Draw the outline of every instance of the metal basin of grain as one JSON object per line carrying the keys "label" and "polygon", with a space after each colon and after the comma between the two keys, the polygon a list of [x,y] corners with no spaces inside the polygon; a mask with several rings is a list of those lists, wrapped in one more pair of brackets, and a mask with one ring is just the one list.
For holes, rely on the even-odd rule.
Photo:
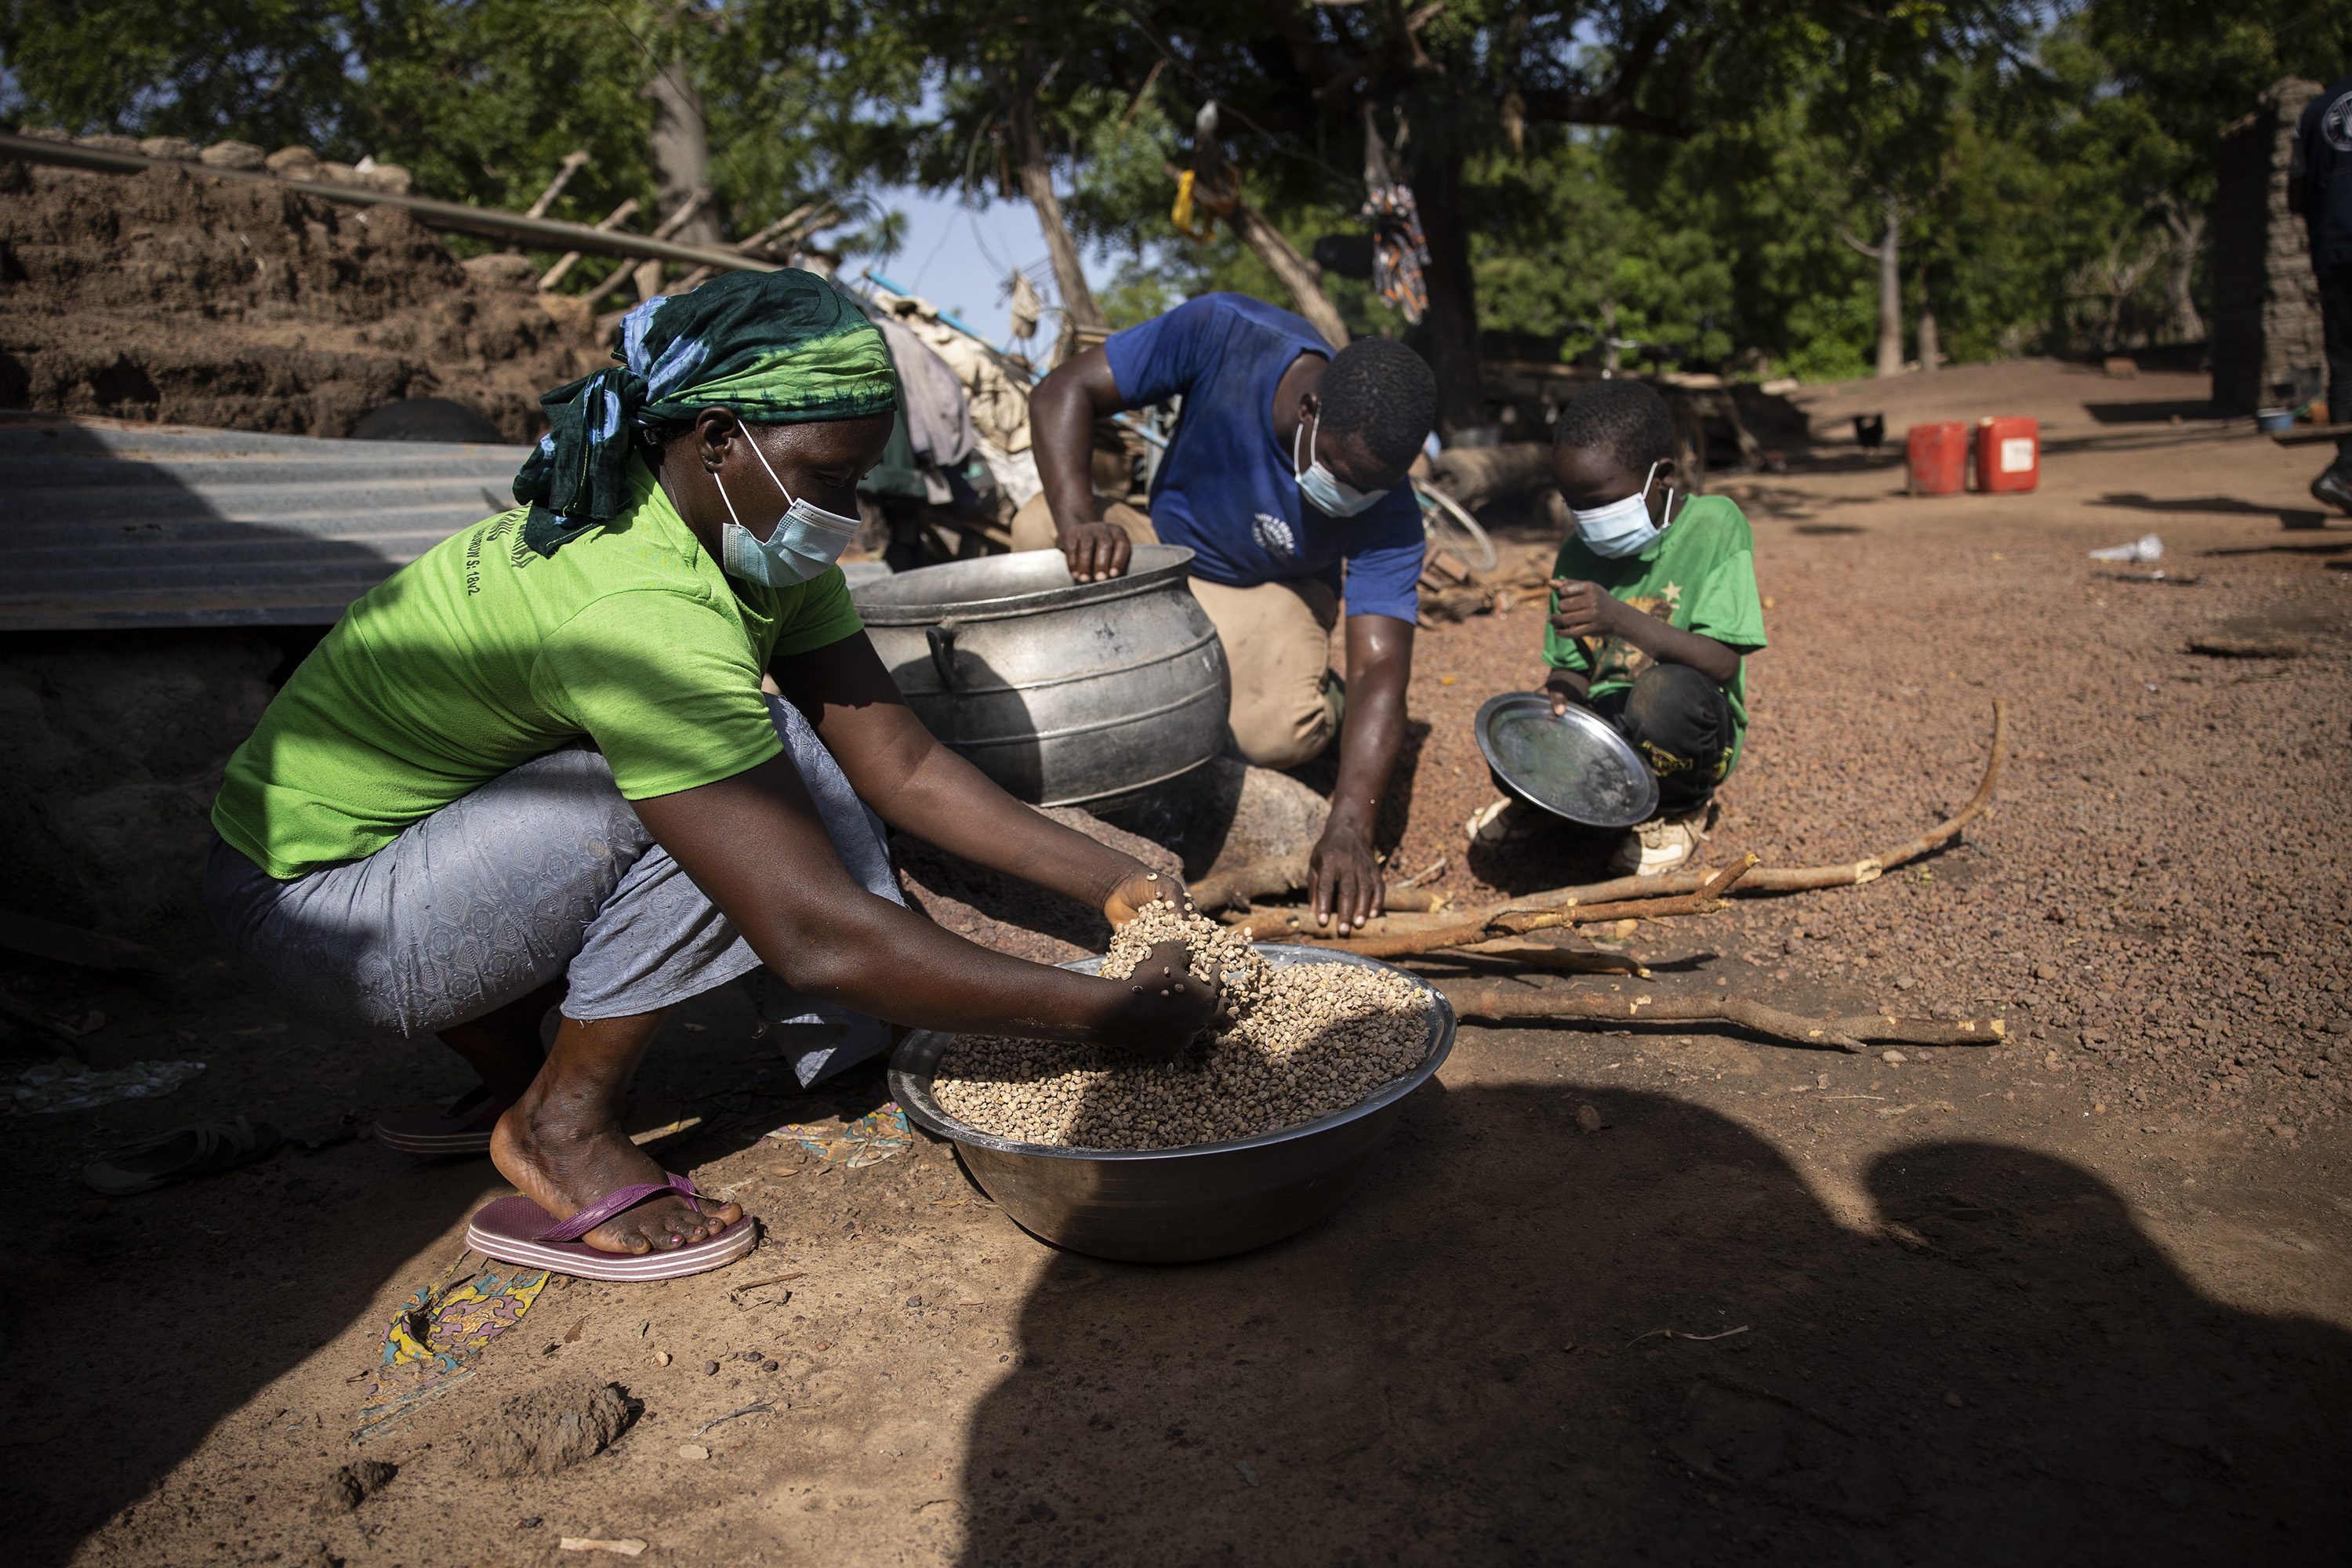
{"label": "metal basin of grain", "polygon": [[[912,1121],[955,1144],[969,1173],[1008,1215],[1042,1240],[1091,1256],[1132,1262],[1192,1262],[1246,1252],[1304,1229],[1336,1210],[1364,1180],[1377,1149],[1393,1129],[1406,1097],[1434,1075],[1451,1050],[1455,1017],[1444,994],[1406,973],[1425,997],[1426,1047],[1418,1065],[1355,1105],[1300,1124],[1241,1139],[1155,1150],[1092,1150],[1015,1142],[981,1131],[945,1112],[931,1089],[952,1034],[917,1030],[898,1047],[887,1076],[895,1100]],[[1273,964],[1337,963],[1387,969],[1377,960],[1327,949],[1256,942],[1252,946]],[[1064,965],[1082,973],[1097,973],[1100,958]]]}
{"label": "metal basin of grain", "polygon": [[1216,632],[1186,584],[1192,551],[1174,545],[1137,546],[1126,574],[1102,583],[1076,584],[1060,552],[1048,550],[979,558],[914,570],[857,586],[852,595],[872,642],[911,709],[929,731],[1017,798],[1040,805],[1113,805],[1205,763],[1225,745],[1231,679]]}

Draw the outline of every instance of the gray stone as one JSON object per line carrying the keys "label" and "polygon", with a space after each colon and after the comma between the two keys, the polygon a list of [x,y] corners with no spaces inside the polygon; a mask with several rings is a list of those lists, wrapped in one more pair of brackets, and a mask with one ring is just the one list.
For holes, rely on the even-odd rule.
{"label": "gray stone", "polygon": [[1151,796],[1108,816],[1113,825],[1162,846],[1181,858],[1186,879],[1195,881],[1208,873],[1308,851],[1321,836],[1328,813],[1328,803],[1308,787],[1285,773],[1247,765],[1229,752],[1155,791]]}

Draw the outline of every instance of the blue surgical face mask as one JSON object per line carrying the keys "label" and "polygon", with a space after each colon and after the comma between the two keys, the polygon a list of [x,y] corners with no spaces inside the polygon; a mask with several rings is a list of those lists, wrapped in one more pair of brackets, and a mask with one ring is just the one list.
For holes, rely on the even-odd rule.
{"label": "blue surgical face mask", "polygon": [[721,529],[722,565],[727,573],[740,579],[779,588],[810,581],[832,567],[860,529],[861,520],[827,511],[803,499],[793,499],[747,430],[744,440],[790,504],[764,542],[743,526],[716,471],[711,475],[731,520]]}
{"label": "blue surgical face mask", "polygon": [[1333,517],[1345,518],[1360,514],[1382,500],[1389,491],[1361,492],[1336,479],[1328,467],[1314,458],[1314,441],[1319,434],[1319,409],[1307,434],[1308,467],[1300,471],[1297,432],[1294,436],[1294,476],[1305,499],[1318,510]]}
{"label": "blue surgical face mask", "polygon": [[[1640,489],[1626,498],[1590,510],[1570,510],[1577,534],[1594,553],[1612,558],[1622,558],[1641,553],[1660,537],[1664,527],[1652,521],[1647,502],[1648,492],[1661,462],[1653,464]],[[1674,492],[1670,486],[1662,516],[1671,519]]]}

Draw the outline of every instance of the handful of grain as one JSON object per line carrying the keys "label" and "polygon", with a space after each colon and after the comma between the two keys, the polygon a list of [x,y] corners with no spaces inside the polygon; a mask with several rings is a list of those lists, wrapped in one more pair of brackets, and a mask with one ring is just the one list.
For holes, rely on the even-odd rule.
{"label": "handful of grain", "polygon": [[1212,1043],[1163,1060],[1140,1059],[1106,1049],[990,1037],[959,1037],[942,1058],[932,1089],[942,1110],[977,1130],[1020,1142],[1097,1149],[1157,1149],[1222,1141],[1291,1126],[1356,1104],[1421,1061],[1426,1042],[1423,994],[1402,974],[1333,962],[1276,967],[1249,947],[1249,933],[1163,904],[1152,904],[1117,935],[1100,970],[1105,978],[1128,979],[1153,944],[1176,939],[1189,943],[1194,978],[1221,977],[1235,1027]]}

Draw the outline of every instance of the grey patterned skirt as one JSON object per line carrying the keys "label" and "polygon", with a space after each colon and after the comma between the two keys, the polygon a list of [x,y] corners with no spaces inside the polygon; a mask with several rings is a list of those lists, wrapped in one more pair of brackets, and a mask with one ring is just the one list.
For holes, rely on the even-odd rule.
{"label": "grey patterned skirt", "polygon": [[[598,752],[575,746],[531,760],[414,824],[376,853],[280,882],[216,837],[205,864],[205,898],[224,947],[241,972],[288,1005],[323,1023],[423,1036],[476,1018],[566,977],[565,1016],[584,1020],[652,1013],[761,968],[760,961],[731,923],[646,829]],[[796,708],[771,696],[771,717],[848,871],[871,892],[900,903],[879,819],[855,795],[838,765]],[[889,1031],[879,1021],[802,996],[765,975],[761,1009],[771,1023],[802,1026],[781,1033],[803,1085],[887,1047]]]}

